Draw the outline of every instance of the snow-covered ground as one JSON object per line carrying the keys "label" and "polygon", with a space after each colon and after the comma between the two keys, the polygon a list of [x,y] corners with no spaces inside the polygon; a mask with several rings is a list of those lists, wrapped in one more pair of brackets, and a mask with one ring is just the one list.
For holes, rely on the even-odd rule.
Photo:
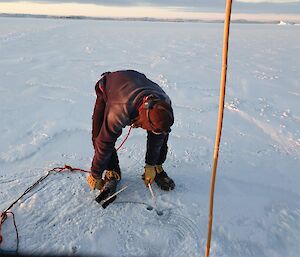
{"label": "snow-covered ground", "polygon": [[[147,205],[153,206],[150,194],[139,177],[143,171],[146,137],[145,131],[135,129],[119,153],[123,176],[120,187],[129,184],[128,189],[120,194],[116,202],[104,210],[93,200],[99,194],[89,190],[84,173],[65,173],[52,175],[13,207],[20,236],[20,253],[35,254],[71,254],[104,256],[203,256],[206,242],[210,177],[218,106],[223,24],[143,22],[0,18],[0,210],[4,210],[29,186],[49,169],[66,164],[89,170],[93,153],[91,138],[91,117],[95,99],[94,85],[102,72],[123,69],[137,69],[161,85],[170,96],[174,104],[175,122],[169,142],[169,155],[164,167],[177,184],[173,192],[163,192],[153,185],[157,200],[157,209],[164,212],[159,217],[154,210],[147,210]],[[213,236],[211,256],[298,257],[300,250],[300,84],[300,26],[292,26],[231,24],[226,104],[217,178]],[[14,250],[16,246],[12,220],[8,218],[2,229],[4,240],[1,250]],[[118,143],[126,136],[126,128]]]}

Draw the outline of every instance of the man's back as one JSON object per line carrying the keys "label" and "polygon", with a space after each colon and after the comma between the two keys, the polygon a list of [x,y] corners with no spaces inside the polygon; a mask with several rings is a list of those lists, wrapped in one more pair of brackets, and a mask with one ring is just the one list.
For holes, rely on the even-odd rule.
{"label": "man's back", "polygon": [[123,70],[114,72],[106,73],[105,80],[104,91],[106,95],[108,103],[113,103],[128,104],[132,106],[136,106],[140,104],[144,96],[153,95],[162,100],[169,102],[169,98],[162,88],[154,82],[150,80],[143,74],[133,70]]}

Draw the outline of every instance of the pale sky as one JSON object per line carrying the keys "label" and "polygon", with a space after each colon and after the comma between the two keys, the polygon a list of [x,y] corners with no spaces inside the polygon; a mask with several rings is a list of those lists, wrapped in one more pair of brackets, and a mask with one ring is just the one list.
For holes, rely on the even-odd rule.
{"label": "pale sky", "polygon": [[[108,1],[100,0],[65,0],[61,1],[55,0],[34,0],[26,2],[22,1],[16,1],[0,0],[0,13],[15,13],[36,14],[59,15],[72,15],[102,17],[141,17],[164,18],[179,18],[202,19],[223,19],[226,0],[187,0],[183,1],[177,0],[146,0],[142,1],[134,0],[112,0]],[[300,0],[233,0],[232,13],[232,19],[265,20],[287,20],[300,22]]]}

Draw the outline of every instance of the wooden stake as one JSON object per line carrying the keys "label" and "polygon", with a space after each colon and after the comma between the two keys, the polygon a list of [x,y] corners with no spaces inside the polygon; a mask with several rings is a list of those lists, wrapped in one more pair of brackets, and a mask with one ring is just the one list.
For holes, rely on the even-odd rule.
{"label": "wooden stake", "polygon": [[216,136],[214,151],[213,161],[213,165],[211,175],[210,198],[208,229],[207,244],[206,248],[205,257],[209,257],[211,240],[212,232],[213,214],[214,200],[214,195],[216,176],[218,160],[219,148],[221,137],[223,119],[224,109],[224,104],[226,84],[227,67],[228,47],[229,36],[230,20],[231,12],[232,0],[227,0],[226,5],[226,11],[224,25],[223,47],[222,62],[222,69],[220,87],[219,107],[218,116]]}

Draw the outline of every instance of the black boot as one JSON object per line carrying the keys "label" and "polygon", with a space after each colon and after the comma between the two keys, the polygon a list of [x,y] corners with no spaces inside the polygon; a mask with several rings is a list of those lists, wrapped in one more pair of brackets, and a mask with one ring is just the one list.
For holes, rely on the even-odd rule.
{"label": "black boot", "polygon": [[165,171],[163,170],[161,165],[157,165],[156,167],[157,173],[154,180],[159,187],[163,190],[167,191],[172,190],[175,188],[175,184],[173,180],[169,177]]}
{"label": "black boot", "polygon": [[117,196],[110,197],[116,192],[116,188],[118,183],[120,179],[120,175],[117,173],[113,171],[107,171],[105,175],[104,182],[104,184],[100,191],[102,192],[99,195],[95,200],[100,204],[101,204],[104,209],[111,203],[115,200]]}

